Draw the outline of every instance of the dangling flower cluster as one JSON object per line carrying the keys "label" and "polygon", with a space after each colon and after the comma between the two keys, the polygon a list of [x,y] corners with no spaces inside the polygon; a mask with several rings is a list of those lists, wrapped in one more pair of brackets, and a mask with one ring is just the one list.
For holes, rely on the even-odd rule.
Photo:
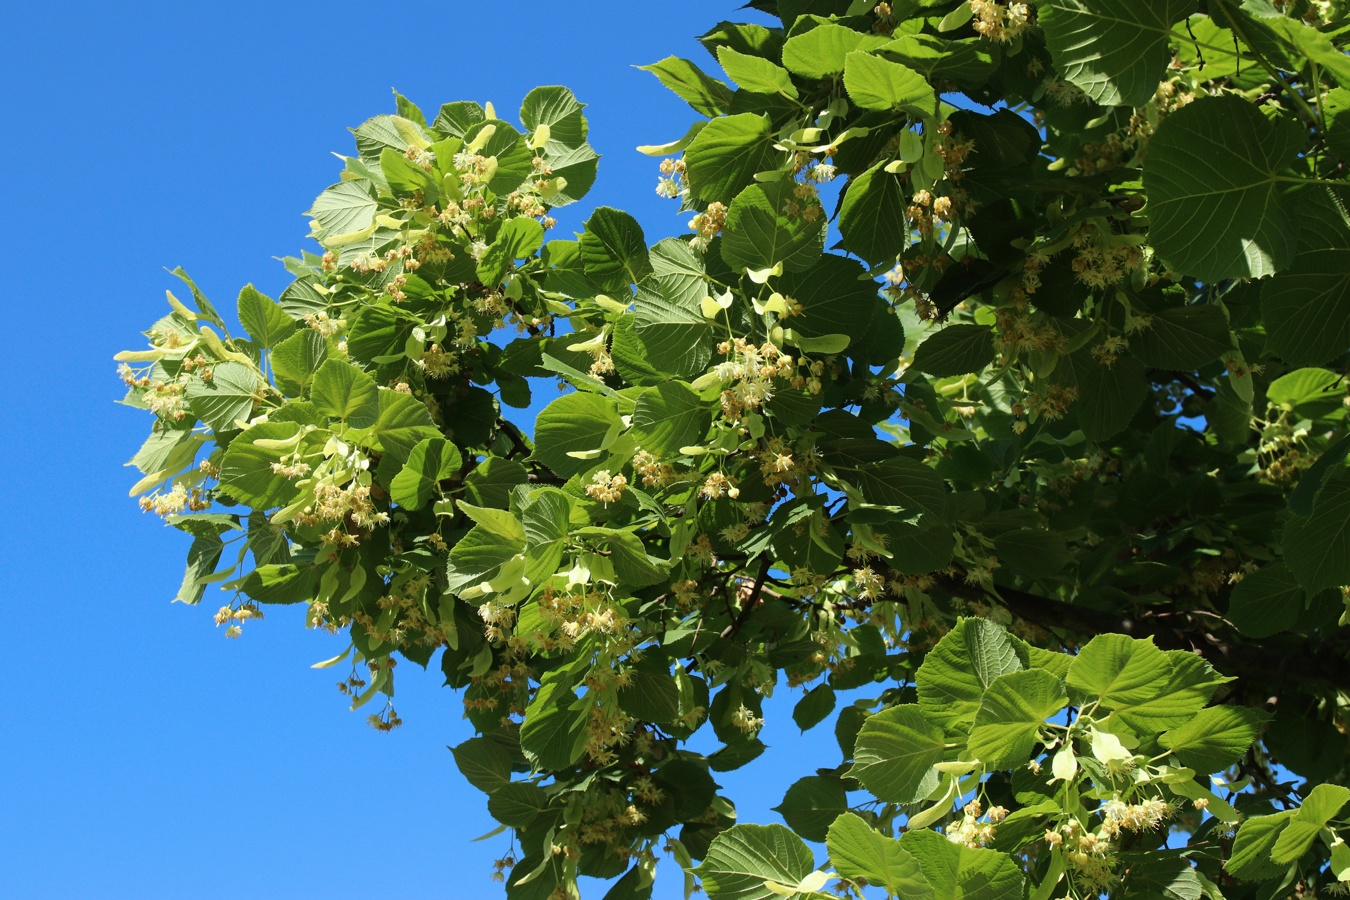
{"label": "dangling flower cluster", "polygon": [[998,309],[996,313],[998,328],[996,345],[1000,350],[1015,355],[1023,352],[1045,350],[1065,343],[1063,336],[1048,320],[1038,322],[1031,316],[1006,307]]}
{"label": "dangling flower cluster", "polygon": [[1175,812],[1170,803],[1156,798],[1150,798],[1136,804],[1125,804],[1118,795],[1098,806],[1098,811],[1103,815],[1102,832],[1111,837],[1117,836],[1122,829],[1135,832],[1150,831],[1155,830]]}
{"label": "dangling flower cluster", "polygon": [[1089,288],[1102,289],[1120,283],[1131,273],[1141,268],[1145,262],[1145,257],[1140,247],[1127,242],[1099,228],[1091,222],[1085,222],[1077,229],[1072,242],[1077,254],[1071,264],[1077,280]]}
{"label": "dangling flower cluster", "polygon": [[738,498],[740,492],[736,479],[725,475],[721,472],[713,472],[708,476],[700,490],[700,496],[709,499],[717,499],[725,495],[733,499]]}
{"label": "dangling flower cluster", "polygon": [[683,159],[666,158],[660,164],[660,171],[662,176],[658,181],[656,192],[660,197],[673,199],[682,195],[687,189],[683,182],[686,171],[686,165]]}
{"label": "dangling flower cluster", "polygon": [[1030,29],[1030,7],[1024,2],[1012,2],[1005,5],[994,0],[969,0],[969,4],[974,15],[973,29],[985,38],[1001,43],[1009,43]]}
{"label": "dangling flower cluster", "polygon": [[195,488],[189,491],[183,483],[176,483],[168,493],[158,493],[141,497],[138,503],[143,512],[152,512],[163,517],[179,514],[185,510],[196,512],[209,508],[210,504],[204,497],[200,488]]}
{"label": "dangling flower cluster", "polygon": [[1043,390],[1028,392],[1023,410],[1019,411],[1018,407],[1024,404],[1014,404],[1014,412],[1017,416],[1028,412],[1033,420],[1039,416],[1053,421],[1062,418],[1079,394],[1075,387],[1055,384],[1049,384]]}
{"label": "dangling flower cluster", "polygon": [[634,471],[641,479],[644,486],[649,487],[665,487],[674,481],[677,477],[677,472],[672,466],[660,462],[648,451],[640,449],[635,454],[632,461]]}
{"label": "dangling flower cluster", "polygon": [[748,735],[754,735],[764,726],[764,719],[756,714],[743,703],[733,714],[731,724],[739,730]]}
{"label": "dangling flower cluster", "polygon": [[997,824],[1007,815],[1007,810],[999,805],[989,809],[988,820],[984,822],[978,821],[983,813],[982,804],[977,800],[972,800],[963,807],[963,817],[960,822],[947,825],[944,830],[947,838],[950,842],[973,848],[985,847],[993,840]]}
{"label": "dangling flower cluster", "polygon": [[437,379],[446,379],[460,373],[459,355],[452,351],[447,351],[438,343],[431,343],[416,362],[428,378]]}
{"label": "dangling flower cluster", "polygon": [[786,376],[793,370],[794,360],[790,355],[782,354],[777,346],[767,342],[757,347],[745,339],[739,337],[730,342],[723,342],[718,345],[718,352],[732,358],[715,366],[715,373],[723,382],[735,382],[721,393],[721,403],[724,415],[732,421],[739,421],[747,410],[756,409],[772,398],[774,391],[773,378]]}
{"label": "dangling flower cluster", "polygon": [[721,202],[715,201],[708,205],[704,212],[697,214],[689,221],[689,229],[695,233],[695,237],[690,241],[690,246],[700,252],[706,251],[712,239],[720,234],[725,225],[728,212],[727,206]]}
{"label": "dangling flower cluster", "polygon": [[307,327],[314,330],[327,337],[337,333],[347,324],[341,319],[331,319],[326,312],[321,311],[306,314],[304,321]]}
{"label": "dangling flower cluster", "polygon": [[593,475],[590,483],[585,486],[585,492],[588,496],[605,504],[616,502],[620,499],[628,484],[626,477],[621,473],[611,474],[610,470],[600,470]]}
{"label": "dangling flower cluster", "polygon": [[346,520],[358,528],[365,528],[388,524],[389,513],[377,511],[372,500],[370,486],[353,481],[343,488],[331,482],[320,482],[314,486],[315,504],[304,508],[296,518],[297,523],[313,525],[322,522],[338,522]]}
{"label": "dangling flower cluster", "polygon": [[1087,95],[1075,84],[1052,76],[1043,82],[1045,94],[1048,98],[1061,107],[1068,107],[1088,99]]}
{"label": "dangling flower cluster", "polygon": [[367,724],[376,730],[387,733],[397,728],[403,724],[403,720],[399,717],[391,704],[387,704],[384,710],[379,713],[370,714],[367,718]]}
{"label": "dangling flower cluster", "polygon": [[237,608],[229,606],[222,606],[214,616],[214,620],[217,627],[230,622],[224,635],[230,639],[236,639],[242,635],[242,623],[252,619],[264,619],[263,613],[256,604],[249,602]]}
{"label": "dangling flower cluster", "polygon": [[1057,829],[1047,830],[1044,838],[1049,847],[1061,849],[1065,860],[1071,866],[1073,879],[1080,887],[1095,895],[1120,880],[1114,875],[1117,861],[1110,836],[1100,832],[1087,831],[1076,818],[1070,818]]}

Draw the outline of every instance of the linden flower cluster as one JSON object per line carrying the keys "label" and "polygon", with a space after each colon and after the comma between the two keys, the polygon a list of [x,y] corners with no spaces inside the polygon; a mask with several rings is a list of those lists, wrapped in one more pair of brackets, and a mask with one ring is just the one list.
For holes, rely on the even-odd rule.
{"label": "linden flower cluster", "polygon": [[728,208],[725,204],[715,201],[708,205],[704,212],[695,215],[690,221],[688,227],[695,233],[695,237],[689,241],[691,247],[697,251],[702,252],[706,251],[712,239],[720,234],[726,223]]}
{"label": "linden flower cluster", "polygon": [[686,192],[687,188],[683,182],[686,171],[685,161],[681,159],[667,158],[660,163],[660,171],[662,176],[658,181],[656,192],[660,197],[672,199],[677,198]]}
{"label": "linden flower cluster", "polygon": [[724,382],[735,382],[721,393],[722,412],[732,421],[739,421],[747,411],[757,409],[772,398],[774,391],[773,378],[789,376],[795,365],[793,357],[782,353],[776,345],[767,342],[757,347],[745,339],[738,337],[731,341],[718,344],[719,354],[732,357],[714,367],[715,375]]}
{"label": "linden flower cluster", "polygon": [[985,847],[992,842],[997,825],[1007,816],[1008,810],[1001,806],[992,806],[988,812],[987,821],[979,822],[983,812],[982,804],[977,800],[973,800],[963,807],[963,817],[960,822],[947,825],[944,830],[947,838],[951,842],[973,848]]}
{"label": "linden flower cluster", "polygon": [[241,624],[251,619],[263,619],[264,615],[255,603],[249,602],[237,608],[229,606],[222,606],[213,618],[217,627],[230,622],[225,633],[226,638],[236,639],[242,635]]}
{"label": "linden flower cluster", "polygon": [[176,483],[170,491],[143,496],[137,502],[143,512],[153,512],[162,517],[177,515],[185,510],[196,512],[209,508],[210,504],[204,497],[201,488],[195,488],[189,491],[183,483]]}
{"label": "linden flower cluster", "polygon": [[1057,328],[1047,319],[1038,320],[1031,315],[1007,307],[996,310],[998,330],[996,341],[998,349],[1014,355],[1031,351],[1039,351],[1061,346],[1065,344],[1064,338]]}
{"label": "linden flower cluster", "polygon": [[1001,43],[1009,43],[1030,29],[1030,8],[1026,3],[1018,2],[1003,4],[990,0],[968,0],[974,17],[972,26],[976,32],[988,39]]}
{"label": "linden flower cluster", "polygon": [[600,470],[593,475],[590,483],[585,486],[585,493],[590,497],[607,505],[620,499],[628,484],[627,479],[622,473],[611,474],[610,470]]}
{"label": "linden flower cluster", "polygon": [[1145,257],[1140,247],[1130,244],[1104,231],[1090,222],[1085,222],[1076,231],[1072,243],[1077,253],[1071,265],[1078,281],[1089,288],[1102,289],[1119,283],[1132,273],[1142,268],[1145,263]]}
{"label": "linden flower cluster", "polygon": [[1094,894],[1101,892],[1119,880],[1115,874],[1117,860],[1114,845],[1108,834],[1086,830],[1076,818],[1070,818],[1057,829],[1047,830],[1043,838],[1051,848],[1061,849],[1065,860],[1071,868],[1074,881],[1082,888]]}
{"label": "linden flower cluster", "polygon": [[679,475],[672,466],[661,462],[651,453],[639,447],[633,458],[632,463],[634,471],[645,487],[664,487],[672,483]]}

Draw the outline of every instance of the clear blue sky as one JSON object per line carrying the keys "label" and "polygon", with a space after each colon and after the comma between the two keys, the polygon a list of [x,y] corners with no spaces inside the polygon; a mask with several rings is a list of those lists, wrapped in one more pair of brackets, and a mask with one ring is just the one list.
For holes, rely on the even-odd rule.
{"label": "clear blue sky", "polygon": [[[53,3],[10,6],[0,41],[0,96],[9,162],[1,228],[8,260],[0,354],[10,397],[0,437],[1,602],[7,683],[0,729],[0,891],[6,898],[195,898],[498,897],[489,862],[508,847],[504,837],[470,845],[469,839],[493,828],[482,796],[463,782],[445,748],[470,736],[455,695],[408,663],[399,670],[397,706],[405,727],[387,736],[370,730],[333,688],[338,675],[308,668],[346,645],[301,627],[300,610],[282,607],[229,642],[211,623],[212,597],[199,609],[172,605],[189,539],[142,514],[125,494],[136,477],[122,466],[147,433],[149,417],[113,403],[121,394],[111,358],[165,311],[163,292],[179,285],[164,269],[182,264],[222,309],[250,281],[274,297],[289,280],[276,258],[306,248],[303,209],[339,172],[331,151],[351,153],[349,127],[392,108],[391,86],[433,111],[443,100],[491,100],[512,119],[522,96],[535,84],[567,84],[589,105],[593,143],[604,156],[596,189],[559,219],[564,236],[601,203],[629,209],[643,222],[650,242],[684,229],[672,203],[655,197],[656,164],[632,148],[679,138],[695,115],[649,76],[630,67],[675,54],[712,61],[692,39],[721,19],[744,18],[730,1],[693,0],[670,7],[635,2],[357,4],[345,2]],[[828,723],[803,739],[787,717],[790,698],[770,703],[769,755],[743,774],[723,779],[747,821],[769,822],[787,784],[810,771],[804,744],[823,745],[822,763],[838,761]],[[670,862],[658,878],[657,898],[679,897],[680,874]]]}

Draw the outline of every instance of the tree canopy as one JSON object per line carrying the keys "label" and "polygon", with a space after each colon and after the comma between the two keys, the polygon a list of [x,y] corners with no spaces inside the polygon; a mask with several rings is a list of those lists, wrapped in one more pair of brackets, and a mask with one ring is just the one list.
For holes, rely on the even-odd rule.
{"label": "tree canopy", "polygon": [[[355,153],[307,213],[321,252],[284,260],[295,281],[275,300],[246,285],[229,322],[189,279],[142,349],[120,354],[127,404],[154,414],[132,495],[192,538],[178,601],[198,603],[213,584],[233,593],[215,619],[233,637],[271,604],[306,604],[310,626],[349,635],[344,689],[377,729],[395,728],[395,661],[439,670],[478,732],[453,758],[520,850],[500,863],[511,900],[575,897],[577,875],[615,879],[607,900],[649,897],[657,868],[718,900],[851,896],[921,898],[1266,898],[1340,891],[1350,872],[1345,834],[1350,570],[1350,190],[1350,26],[1342,0],[753,0],[774,25],[720,22],[700,38],[713,60],[668,58],[643,67],[693,108],[648,155],[661,158],[657,189],[690,216],[687,232],[652,243],[629,213],[598,207],[575,239],[551,236],[551,209],[583,199],[598,173],[582,104],[563,86],[532,90],[512,124],[489,105],[452,101],[430,116],[407,99],[354,129]],[[755,763],[766,696],[800,688],[796,725],[834,728],[839,754],[807,761],[777,808],[786,824],[741,824],[717,774]],[[554,387],[530,434],[502,416]],[[710,729],[720,750],[695,753],[688,740]]]}

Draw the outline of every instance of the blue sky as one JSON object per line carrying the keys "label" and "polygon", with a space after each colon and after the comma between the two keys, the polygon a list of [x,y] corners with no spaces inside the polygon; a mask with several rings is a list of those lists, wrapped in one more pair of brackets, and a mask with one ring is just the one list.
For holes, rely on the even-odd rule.
{"label": "blue sky", "polygon": [[[211,623],[211,597],[197,610],[173,604],[188,538],[141,514],[125,494],[136,477],[122,466],[146,436],[149,418],[113,403],[121,394],[111,358],[165,311],[163,292],[180,286],[165,270],[181,264],[222,309],[248,281],[275,297],[289,280],[276,258],[307,248],[304,209],[339,172],[331,151],[351,153],[350,127],[392,108],[392,86],[430,110],[450,99],[491,100],[512,118],[524,94],[537,84],[567,84],[589,107],[593,144],[604,156],[596,189],[558,218],[563,237],[597,205],[615,205],[637,214],[651,242],[684,229],[673,203],[655,197],[656,163],[632,148],[679,138],[695,114],[634,66],[674,53],[712,63],[692,38],[722,19],[744,18],[732,3],[691,0],[672,7],[628,2],[379,5],[338,2],[132,3],[49,3],[11,7],[0,43],[0,82],[10,174],[1,226],[9,261],[0,354],[11,396],[0,437],[4,638],[8,680],[0,738],[0,885],[12,898],[500,896],[489,862],[508,848],[505,837],[468,843],[493,827],[482,797],[462,780],[445,748],[470,736],[456,696],[410,664],[399,670],[397,709],[407,724],[389,736],[370,730],[333,687],[338,675],[308,667],[344,649],[341,640],[302,629],[299,609],[277,609],[230,642]],[[789,719],[791,696],[770,703],[769,756],[725,783],[748,821],[780,821],[769,809],[811,761],[837,762],[828,723],[803,739]],[[657,898],[680,897],[680,875],[671,862],[658,879]]]}

